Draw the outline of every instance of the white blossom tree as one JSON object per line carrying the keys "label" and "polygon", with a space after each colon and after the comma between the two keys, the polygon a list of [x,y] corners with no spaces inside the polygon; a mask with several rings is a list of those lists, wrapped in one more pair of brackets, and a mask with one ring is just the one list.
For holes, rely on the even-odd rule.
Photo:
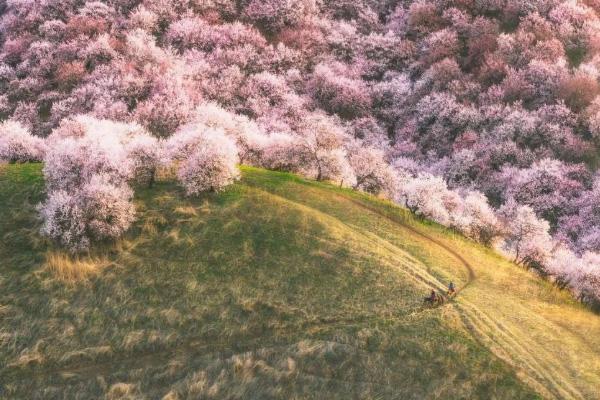
{"label": "white blossom tree", "polygon": [[[313,177],[317,180],[327,180],[340,181],[346,174],[342,171],[350,171],[345,154],[344,144],[348,137],[341,127],[332,119],[322,115],[311,115],[304,123],[301,130],[296,136],[297,145],[293,147],[292,151],[297,151],[302,161],[301,171],[308,176]],[[350,177],[345,176],[346,180]]]}
{"label": "white blossom tree", "polygon": [[48,198],[40,207],[40,213],[44,222],[40,232],[74,252],[86,250],[93,241],[98,241],[118,238],[129,228],[135,217],[135,210],[131,200],[133,193],[127,186],[112,184],[110,177],[103,175],[94,175],[89,181],[73,191],[57,190],[50,192]]}
{"label": "white blossom tree", "polygon": [[356,178],[356,182],[353,187],[356,189],[376,194],[382,193],[393,199],[395,189],[398,183],[396,174],[394,170],[385,160],[385,155],[383,150],[371,147],[366,147],[361,141],[357,141],[348,148],[348,159]]}
{"label": "white blossom tree", "polygon": [[27,128],[18,122],[9,120],[0,123],[0,160],[13,163],[20,162],[41,161],[45,151],[45,144],[43,139],[32,135]]}
{"label": "white blossom tree", "polygon": [[234,182],[239,176],[237,165],[238,160],[236,147],[234,142],[222,133],[218,134],[214,132],[210,135],[203,135],[201,139],[193,149],[187,158],[182,161],[178,168],[177,177],[186,190],[186,194],[190,196],[208,191],[217,192]]}
{"label": "white blossom tree", "polygon": [[125,149],[129,163],[131,163],[133,171],[132,174],[135,181],[140,184],[152,187],[155,181],[157,171],[164,160],[163,145],[162,141],[148,134],[137,134],[128,139],[125,145]]}
{"label": "white blossom tree", "polygon": [[421,174],[416,177],[408,177],[401,182],[398,190],[397,199],[407,208],[416,215],[431,219],[443,225],[449,225],[451,220],[451,216],[446,207],[445,200],[449,192],[445,183],[442,178],[427,174]]}
{"label": "white blossom tree", "polygon": [[501,207],[499,211],[499,217],[504,229],[503,241],[500,245],[501,250],[512,257],[513,261],[518,264],[541,269],[550,258],[553,245],[549,232],[549,222],[538,218],[533,210],[528,206],[522,206],[511,200]]}

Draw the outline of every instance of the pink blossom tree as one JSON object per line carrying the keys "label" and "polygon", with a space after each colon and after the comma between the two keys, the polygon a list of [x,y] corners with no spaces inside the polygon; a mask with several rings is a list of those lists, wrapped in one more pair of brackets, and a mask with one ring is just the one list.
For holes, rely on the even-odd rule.
{"label": "pink blossom tree", "polygon": [[476,129],[481,119],[479,111],[473,106],[461,104],[455,96],[442,92],[423,97],[416,106],[418,113],[416,117],[416,122],[415,131],[411,132],[415,139],[423,150],[427,151],[431,150],[441,156],[446,155],[450,153],[452,144],[457,137],[466,131]]}
{"label": "pink blossom tree", "polygon": [[304,150],[298,145],[296,137],[290,134],[284,133],[273,133],[268,136],[267,141],[264,146],[261,156],[260,163],[261,166],[269,169],[290,172],[300,172],[303,164],[302,155]]}
{"label": "pink blossom tree", "polygon": [[50,192],[47,200],[40,207],[40,213],[44,223],[41,229],[42,233],[74,252],[88,249],[92,241],[98,241],[118,238],[128,229],[134,220],[135,211],[131,200],[133,193],[128,187],[111,183],[111,178],[101,174],[92,176],[90,181],[75,190],[67,191],[61,189]]}
{"label": "pink blossom tree", "polygon": [[175,77],[170,77],[164,77],[156,81],[152,93],[149,98],[141,102],[137,107],[135,113],[136,120],[145,126],[155,135],[159,137],[167,137],[171,135],[181,126],[190,121],[195,104],[191,96],[186,95],[186,90],[182,82]]}
{"label": "pink blossom tree", "polygon": [[177,175],[179,180],[185,188],[187,195],[192,196],[207,191],[221,191],[227,186],[233,183],[239,176],[239,172],[236,164],[238,161],[236,148],[234,142],[222,133],[213,132],[209,135],[203,134],[200,141],[196,145],[189,156],[183,160],[178,168]]}
{"label": "pink blossom tree", "polygon": [[572,285],[581,301],[593,304],[597,306],[600,305],[600,269],[598,266],[600,262],[600,254],[598,253],[586,252],[582,257],[582,266],[579,272],[576,280]]}
{"label": "pink blossom tree", "polygon": [[450,225],[451,220],[451,216],[446,206],[445,199],[450,195],[445,182],[441,178],[428,174],[421,174],[416,177],[409,177],[402,180],[399,186],[399,190],[396,199],[413,213],[419,216],[433,220],[443,225]]}
{"label": "pink blossom tree", "polygon": [[547,221],[538,218],[531,207],[518,205],[513,199],[501,207],[499,211],[499,218],[504,228],[504,232],[503,239],[499,246],[500,250],[511,256],[515,263],[539,269],[542,269],[549,259],[553,248],[553,244],[549,232],[550,227]]}
{"label": "pink blossom tree", "polygon": [[240,163],[258,164],[264,147],[266,145],[268,138],[255,122],[245,116],[226,111],[226,110],[214,103],[205,103],[195,110],[193,120],[210,128],[223,130],[225,134],[235,141],[237,147]]}
{"label": "pink blossom tree", "polygon": [[297,145],[295,148],[302,160],[302,164],[301,169],[305,175],[313,177],[317,180],[330,180],[339,181],[346,177],[346,182],[353,179],[345,173],[351,170],[345,156],[344,143],[348,138],[346,134],[340,126],[332,119],[322,115],[317,114],[309,117],[304,123],[301,131],[296,135]]}
{"label": "pink blossom tree", "polygon": [[73,193],[62,190],[56,190],[49,193],[45,202],[39,206],[40,216],[44,222],[41,231],[42,234],[53,239],[73,252],[77,252],[89,248],[90,240],[86,235],[85,216],[85,211],[81,209],[78,199]]}
{"label": "pink blossom tree", "polygon": [[237,108],[241,112],[257,119],[263,121],[262,125],[266,126],[269,131],[281,130],[269,128],[275,125],[287,125],[295,128],[299,127],[306,113],[307,100],[294,92],[284,77],[268,72],[261,72],[261,73],[250,75],[240,90],[240,94],[245,99],[244,104]]}
{"label": "pink blossom tree", "polygon": [[351,145],[348,150],[348,160],[356,178],[356,182],[353,187],[356,189],[376,194],[382,193],[391,198],[393,198],[397,183],[397,179],[396,174],[392,167],[385,161],[385,155],[383,151],[375,148],[363,146],[359,141]]}
{"label": "pink blossom tree", "polygon": [[420,46],[421,62],[426,66],[428,66],[447,57],[451,57],[456,55],[459,49],[459,42],[457,33],[451,29],[447,28],[434,32],[433,32],[421,41]]}
{"label": "pink blossom tree", "polygon": [[482,193],[470,191],[464,197],[462,201],[462,208],[459,219],[458,228],[462,233],[476,241],[487,246],[492,245],[501,236],[502,228],[494,210],[489,205],[486,198]]}
{"label": "pink blossom tree", "polygon": [[578,198],[573,200],[573,212],[562,216],[559,222],[557,236],[560,239],[571,245],[572,249],[580,253],[588,251],[600,252],[600,181],[596,175],[592,188],[582,193]]}
{"label": "pink blossom tree", "polygon": [[143,133],[141,134],[136,134],[126,140],[125,147],[128,160],[132,165],[133,173],[132,171],[133,179],[138,183],[152,188],[155,181],[157,171],[164,159],[163,150],[163,145],[162,141],[148,134]]}
{"label": "pink blossom tree", "polygon": [[360,140],[367,146],[383,150],[389,147],[390,141],[384,126],[378,122],[374,117],[365,117],[346,122],[345,127],[346,131],[355,138]]}
{"label": "pink blossom tree", "polygon": [[362,80],[356,78],[352,79],[348,68],[339,63],[332,65],[320,64],[316,66],[311,80],[309,83],[309,89],[313,97],[326,111],[338,114],[341,117],[348,119],[364,116],[371,105],[371,100],[368,87]]}
{"label": "pink blossom tree", "polygon": [[510,167],[504,169],[502,175],[502,181],[504,185],[504,198],[513,198],[521,204],[530,206],[540,215],[554,226],[563,215],[570,213],[575,200],[585,189],[585,182],[591,178],[585,167],[573,165],[567,165],[556,160],[544,159],[536,163],[532,167],[520,170]]}
{"label": "pink blossom tree", "polygon": [[159,16],[153,11],[147,8],[142,4],[141,4],[131,11],[129,20],[128,21],[129,26],[134,29],[140,29],[151,33],[157,31],[159,26]]}
{"label": "pink blossom tree", "polygon": [[207,136],[217,136],[224,135],[224,131],[221,129],[210,128],[200,123],[189,123],[178,129],[177,132],[168,138],[165,143],[165,157],[170,162],[179,162],[188,158],[194,153],[196,149]]}
{"label": "pink blossom tree", "polygon": [[83,116],[71,121],[67,121],[54,131],[52,135],[47,139],[48,147],[44,159],[44,173],[46,184],[50,190],[68,190],[77,188],[90,181],[92,176],[101,174],[114,183],[119,185],[132,177],[132,165],[123,144],[127,139],[127,134],[138,131],[139,126],[116,123]]}
{"label": "pink blossom tree", "polygon": [[385,75],[383,80],[373,85],[373,104],[374,114],[389,127],[391,131],[395,131],[395,127],[405,120],[410,103],[409,101],[413,91],[413,84],[408,76],[404,74],[391,74]]}
{"label": "pink blossom tree", "polygon": [[600,96],[597,96],[591,103],[587,108],[584,114],[588,127],[589,131],[596,142],[600,144]]}
{"label": "pink blossom tree", "polygon": [[563,246],[558,246],[553,253],[552,257],[546,266],[546,272],[552,276],[559,287],[564,288],[568,287],[572,290],[580,301],[598,306],[600,303],[600,268],[598,267],[600,260],[600,253],[587,252],[579,257],[567,248]]}
{"label": "pink blossom tree", "polygon": [[276,32],[284,27],[297,25],[317,11],[317,2],[314,0],[288,0],[284,1],[280,0],[250,0],[243,11],[244,16],[253,22],[270,32]]}
{"label": "pink blossom tree", "polygon": [[0,160],[6,161],[11,163],[20,162],[41,161],[45,151],[45,144],[43,139],[32,135],[23,125],[15,121],[8,120],[0,123]]}

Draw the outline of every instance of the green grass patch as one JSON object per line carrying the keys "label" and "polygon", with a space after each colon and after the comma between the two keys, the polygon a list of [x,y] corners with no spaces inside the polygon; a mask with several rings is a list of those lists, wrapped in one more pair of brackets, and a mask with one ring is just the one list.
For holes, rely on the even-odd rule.
{"label": "green grass patch", "polygon": [[[556,289],[483,248],[432,223],[422,222],[391,203],[323,183],[306,181],[294,175],[243,167],[241,181],[221,193],[187,199],[174,181],[162,180],[152,189],[137,189],[135,199],[138,215],[135,225],[118,243],[97,245],[86,255],[74,258],[40,237],[35,207],[44,197],[40,164],[0,166],[0,321],[0,398],[255,398],[419,398],[592,398],[599,383],[600,337],[589,339],[587,333],[600,328],[598,318]],[[422,299],[431,287],[441,288],[451,279],[464,288],[455,301],[438,308],[422,308]],[[474,281],[463,263],[439,244],[455,249],[476,270]]]}

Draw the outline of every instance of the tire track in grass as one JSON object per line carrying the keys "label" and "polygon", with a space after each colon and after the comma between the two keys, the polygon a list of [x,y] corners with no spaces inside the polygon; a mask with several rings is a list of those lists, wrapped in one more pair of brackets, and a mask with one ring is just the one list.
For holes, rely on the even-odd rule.
{"label": "tire track in grass", "polygon": [[[458,307],[463,308],[466,314],[477,321],[483,326],[487,326],[489,331],[494,332],[494,342],[497,344],[504,344],[505,348],[510,350],[515,355],[526,362],[532,371],[545,379],[556,393],[557,398],[566,399],[570,398],[581,399],[586,398],[579,390],[563,379],[563,375],[556,368],[552,368],[539,359],[538,353],[547,353],[544,348],[537,349],[537,353],[532,350],[536,345],[527,336],[519,337],[500,322],[497,321],[468,301],[462,301]],[[470,307],[472,312],[465,311]]]}
{"label": "tire track in grass", "polygon": [[[464,306],[457,302],[454,306],[458,310],[464,325],[472,332],[474,337],[483,345],[488,347],[490,343],[498,345],[501,351],[499,357],[516,366],[515,361],[519,361],[527,367],[529,378],[537,384],[536,390],[540,390],[546,395],[551,394],[557,398],[568,398],[583,399],[584,397],[578,390],[568,383],[561,379],[560,373],[543,365],[532,352],[519,343],[519,339],[507,331],[505,327],[498,323],[471,303],[465,302]],[[459,260],[468,272],[468,282],[456,291],[457,294],[475,281],[476,277],[473,267],[467,260],[451,247],[431,236],[414,228],[398,218],[394,218],[378,209],[351,197],[337,194],[341,197],[358,206],[382,217],[439,246]],[[497,333],[492,336],[485,332],[486,328],[490,332]],[[501,344],[496,338],[502,337]]]}
{"label": "tire track in grass", "polygon": [[375,207],[366,204],[349,196],[337,194],[337,196],[346,200],[360,207],[403,227],[405,229],[426,240],[435,244],[443,249],[459,261],[467,271],[468,277],[467,282],[461,287],[456,290],[457,294],[466,288],[476,279],[476,275],[472,266],[462,255],[444,243],[437,239],[407,224],[403,221],[397,218],[394,218]]}
{"label": "tire track in grass", "polygon": [[[300,208],[305,209],[322,217],[343,225],[348,228],[356,234],[362,236],[365,240],[377,245],[383,245],[388,252],[394,253],[401,252],[403,258],[409,258],[413,260],[415,264],[423,264],[409,253],[401,249],[397,246],[377,234],[365,233],[362,228],[345,222],[336,217],[318,209],[297,201],[292,200],[256,187],[250,187],[259,193],[263,193],[276,198],[283,202],[288,203]],[[424,284],[429,287],[434,287],[438,289],[446,289],[445,285],[427,271],[403,263],[403,268],[399,269],[416,281]],[[388,264],[398,264],[398,261],[395,259]],[[343,196],[335,194],[336,197],[347,199]]]}
{"label": "tire track in grass", "polygon": [[560,377],[556,380],[552,371],[539,364],[535,356],[516,340],[503,332],[501,327],[490,319],[488,316],[484,316],[479,309],[472,305],[470,305],[471,310],[461,304],[457,306],[461,312],[459,314],[465,326],[472,331],[478,340],[487,347],[488,347],[500,358],[514,365],[515,368],[528,373],[528,379],[534,388],[543,395],[548,398],[558,398],[562,399],[581,398],[581,396],[574,395],[575,392],[569,387],[559,383]]}

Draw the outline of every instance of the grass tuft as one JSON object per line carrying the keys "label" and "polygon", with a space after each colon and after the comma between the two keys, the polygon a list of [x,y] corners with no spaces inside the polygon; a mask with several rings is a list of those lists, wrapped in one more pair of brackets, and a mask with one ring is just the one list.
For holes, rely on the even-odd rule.
{"label": "grass tuft", "polygon": [[45,262],[43,266],[43,270],[49,272],[52,276],[61,281],[68,283],[76,283],[86,281],[93,277],[99,275],[104,268],[111,264],[106,258],[95,258],[88,256],[75,256],[60,250],[47,251]]}

